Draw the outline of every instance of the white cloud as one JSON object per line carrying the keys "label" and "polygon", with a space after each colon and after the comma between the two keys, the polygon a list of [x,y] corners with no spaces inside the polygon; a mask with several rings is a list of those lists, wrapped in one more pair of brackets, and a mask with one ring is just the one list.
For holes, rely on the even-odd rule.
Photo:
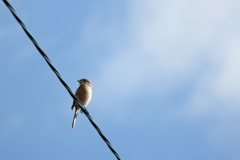
{"label": "white cloud", "polygon": [[[148,90],[159,95],[171,92],[186,81],[193,79],[195,86],[193,93],[186,102],[185,105],[176,110],[179,116],[187,116],[192,119],[201,119],[207,116],[212,117],[218,122],[209,124],[212,128],[207,131],[209,137],[215,134],[225,140],[232,133],[237,136],[234,132],[236,125],[225,125],[235,119],[240,120],[239,116],[240,110],[238,106],[240,103],[240,74],[239,70],[240,66],[239,59],[240,52],[239,15],[240,2],[236,1],[187,1],[153,1],[131,1],[128,12],[129,16],[128,23],[129,28],[125,34],[126,41],[120,42],[126,46],[114,50],[115,54],[104,62],[98,82],[99,89],[104,91],[105,94],[115,97],[113,101],[114,102],[124,97],[132,96],[144,91],[142,86],[147,86]],[[108,100],[102,101],[106,108],[110,113],[112,104],[107,107]],[[121,106],[121,112],[127,111],[127,106]],[[240,128],[236,127],[237,133],[239,133]],[[99,99],[104,99],[104,93]],[[119,113],[117,108],[113,109]],[[197,75],[197,79],[192,77]],[[104,34],[109,34],[105,31]]]}
{"label": "white cloud", "polygon": [[[121,86],[118,90],[124,90],[124,88],[138,89],[148,78],[149,74],[161,75],[162,80],[166,78],[168,82],[170,78],[184,77],[189,78],[205,61],[210,64],[209,70],[213,73],[215,68],[221,68],[226,62],[226,58],[233,54],[228,52],[228,48],[227,44],[235,33],[234,31],[228,32],[228,30],[233,29],[237,30],[237,27],[232,24],[233,19],[238,19],[233,17],[236,12],[236,2],[232,1],[221,1],[211,2],[205,1],[199,2],[185,1],[181,2],[173,1],[164,2],[154,1],[132,1],[129,11],[129,29],[125,36],[128,40],[124,43],[126,48],[117,48],[115,52],[117,56],[110,59],[103,67],[103,76],[108,82],[121,80],[125,87]],[[128,77],[128,79],[122,78],[123,77]]]}

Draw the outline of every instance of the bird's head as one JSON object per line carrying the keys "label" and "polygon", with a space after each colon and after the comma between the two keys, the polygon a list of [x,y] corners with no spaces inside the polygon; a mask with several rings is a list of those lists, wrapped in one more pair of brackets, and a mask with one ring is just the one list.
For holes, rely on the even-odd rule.
{"label": "bird's head", "polygon": [[91,82],[87,79],[84,78],[77,81],[81,84],[79,85],[87,85],[91,87],[92,89],[92,85]]}

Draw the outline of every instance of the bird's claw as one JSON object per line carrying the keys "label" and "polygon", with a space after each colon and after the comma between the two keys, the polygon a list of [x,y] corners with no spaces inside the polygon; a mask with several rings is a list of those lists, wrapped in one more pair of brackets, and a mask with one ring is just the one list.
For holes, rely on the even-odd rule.
{"label": "bird's claw", "polygon": [[[89,114],[88,110],[84,107],[85,108],[85,112],[88,114]],[[80,110],[81,113],[84,113],[82,112],[84,111]]]}

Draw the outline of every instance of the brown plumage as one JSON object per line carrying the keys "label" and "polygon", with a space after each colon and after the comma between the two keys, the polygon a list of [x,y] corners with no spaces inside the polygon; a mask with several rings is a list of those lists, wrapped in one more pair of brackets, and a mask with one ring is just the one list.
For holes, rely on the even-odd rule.
{"label": "brown plumage", "polygon": [[[92,96],[92,86],[91,82],[87,79],[82,79],[77,81],[81,84],[80,85],[77,90],[76,89],[75,95],[79,100],[84,107],[86,107],[90,101]],[[75,106],[75,111],[72,124],[72,129],[74,129],[75,124],[78,113],[79,110],[81,109],[79,105],[73,100],[73,104],[71,108],[72,110]]]}

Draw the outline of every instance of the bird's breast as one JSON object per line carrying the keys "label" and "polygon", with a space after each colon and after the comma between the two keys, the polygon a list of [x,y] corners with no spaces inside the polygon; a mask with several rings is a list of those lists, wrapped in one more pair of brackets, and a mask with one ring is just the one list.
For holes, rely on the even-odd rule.
{"label": "bird's breast", "polygon": [[84,107],[86,107],[90,101],[92,97],[92,88],[90,86],[86,85],[81,85],[77,90],[75,95],[77,96],[77,97],[80,101]]}

